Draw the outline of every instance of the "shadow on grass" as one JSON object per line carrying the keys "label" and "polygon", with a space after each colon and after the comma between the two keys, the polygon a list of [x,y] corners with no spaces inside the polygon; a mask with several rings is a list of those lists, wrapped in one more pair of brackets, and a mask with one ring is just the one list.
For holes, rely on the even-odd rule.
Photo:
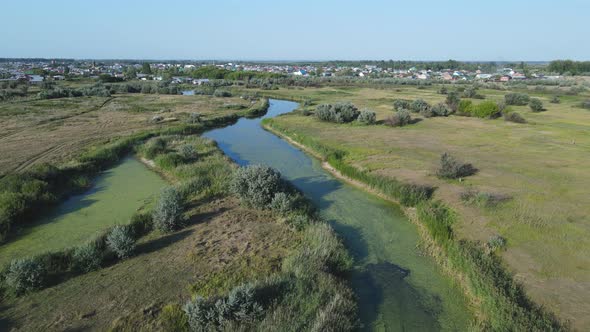
{"label": "shadow on grass", "polygon": [[[188,229],[183,230],[160,237],[151,241],[140,244],[136,247],[136,256],[148,254],[155,252],[171,245],[175,243],[184,239],[195,231]],[[116,264],[118,261],[114,261],[112,265]]]}

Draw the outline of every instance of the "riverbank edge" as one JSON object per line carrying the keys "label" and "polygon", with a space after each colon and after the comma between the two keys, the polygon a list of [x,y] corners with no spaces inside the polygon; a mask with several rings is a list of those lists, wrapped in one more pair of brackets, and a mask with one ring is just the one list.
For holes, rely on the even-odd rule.
{"label": "riverbank edge", "polygon": [[[549,312],[526,297],[524,305],[510,298],[497,299],[493,296],[501,296],[504,294],[488,294],[480,289],[482,280],[474,280],[473,276],[482,273],[473,266],[464,266],[474,259],[463,254],[460,244],[463,240],[453,239],[451,233],[450,240],[452,247],[436,239],[433,231],[429,229],[427,221],[420,217],[419,209],[429,208],[421,202],[418,207],[404,206],[399,200],[360,180],[345,175],[334,165],[330,163],[330,157],[300,142],[287,134],[286,130],[273,125],[273,119],[267,119],[261,123],[264,129],[285,140],[289,143],[321,161],[322,168],[329,172],[334,176],[369,193],[387,201],[398,205],[409,220],[416,225],[427,252],[441,268],[443,272],[449,276],[459,285],[475,312],[476,320],[471,328],[478,330],[494,330],[505,328],[502,319],[517,307],[520,315],[524,315],[527,320],[542,321],[553,330],[571,330],[569,323],[560,321],[553,313]],[[498,265],[500,275],[509,277],[512,284],[521,289],[520,285],[515,282],[512,275],[502,265]],[[489,253],[493,261],[501,264],[499,257],[493,253]],[[455,216],[456,212],[445,206],[445,212],[449,215]],[[494,291],[499,285],[490,284],[482,286]],[[333,150],[321,143],[313,142],[321,146],[326,151]],[[340,159],[338,160],[347,167],[354,168],[354,166],[346,164]],[[451,225],[447,225],[448,232],[452,233]],[[454,256],[459,256],[456,261],[452,261]],[[475,242],[470,245],[482,246]],[[425,203],[433,203],[430,198]],[[490,310],[490,305],[495,310]],[[441,223],[446,222],[439,219]]]}

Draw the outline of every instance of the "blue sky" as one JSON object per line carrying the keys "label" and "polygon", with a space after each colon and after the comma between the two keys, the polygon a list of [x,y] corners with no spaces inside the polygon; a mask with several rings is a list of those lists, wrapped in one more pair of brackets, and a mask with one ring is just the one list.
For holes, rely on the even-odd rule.
{"label": "blue sky", "polygon": [[182,0],[153,1],[145,0],[84,0],[22,1],[0,0],[0,57],[55,57],[78,58],[280,60],[382,59],[406,60],[548,60],[560,58],[590,61],[590,0],[433,0],[391,1],[369,0],[358,1],[312,0],[287,1],[273,0],[220,0],[216,1]]}

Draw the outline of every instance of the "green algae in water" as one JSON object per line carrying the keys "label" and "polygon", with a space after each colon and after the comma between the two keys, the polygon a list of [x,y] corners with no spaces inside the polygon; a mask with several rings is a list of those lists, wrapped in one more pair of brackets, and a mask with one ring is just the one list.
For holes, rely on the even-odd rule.
{"label": "green algae in water", "polygon": [[[344,240],[349,251],[355,259],[355,266],[351,278],[351,284],[358,297],[359,313],[364,330],[375,331],[448,331],[467,330],[473,317],[462,292],[452,280],[441,273],[436,263],[429,257],[423,256],[417,248],[420,239],[416,226],[409,221],[398,207],[336,179],[322,168],[320,163],[276,136],[261,128],[259,119],[240,119],[235,125],[207,132],[204,136],[214,139],[225,153],[241,165],[254,164],[265,164],[277,169],[319,207],[323,216]],[[284,101],[272,100],[266,117],[272,117],[289,112],[297,107],[296,103]]]}
{"label": "green algae in water", "polygon": [[120,164],[98,176],[91,188],[82,194],[71,197],[51,211],[48,215],[37,222],[24,228],[16,237],[0,247],[0,266],[4,265],[12,259],[53,251],[80,244],[112,225],[128,223],[131,216],[140,208],[150,203],[159,192],[162,187],[166,185],[165,181],[134,158],[126,158]]}

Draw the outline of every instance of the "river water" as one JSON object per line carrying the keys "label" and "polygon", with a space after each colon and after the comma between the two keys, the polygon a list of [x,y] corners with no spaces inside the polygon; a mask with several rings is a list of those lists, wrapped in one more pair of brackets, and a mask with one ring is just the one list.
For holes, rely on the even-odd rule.
{"label": "river water", "polygon": [[166,185],[165,181],[134,158],[128,157],[116,166],[101,173],[95,180],[91,188],[85,192],[71,197],[50,211],[50,213],[33,224],[25,227],[17,237],[0,246],[0,267],[12,259],[70,247],[83,243],[108,227],[117,224],[126,224],[137,209],[151,202],[158,193],[160,189]]}
{"label": "river water", "polygon": [[355,266],[351,278],[351,284],[358,297],[359,309],[364,331],[449,331],[466,330],[472,317],[461,291],[450,279],[439,272],[436,264],[430,257],[422,255],[417,247],[420,240],[416,227],[406,218],[398,207],[343,182],[335,178],[321,167],[320,162],[260,127],[262,118],[273,117],[293,111],[298,105],[290,101],[271,100],[269,111],[264,117],[255,119],[241,119],[234,125],[210,131],[202,135],[216,141],[225,153],[240,165],[257,164],[266,164],[280,171],[282,175],[296,186],[320,208],[323,217],[327,219],[342,238],[355,260]]}

